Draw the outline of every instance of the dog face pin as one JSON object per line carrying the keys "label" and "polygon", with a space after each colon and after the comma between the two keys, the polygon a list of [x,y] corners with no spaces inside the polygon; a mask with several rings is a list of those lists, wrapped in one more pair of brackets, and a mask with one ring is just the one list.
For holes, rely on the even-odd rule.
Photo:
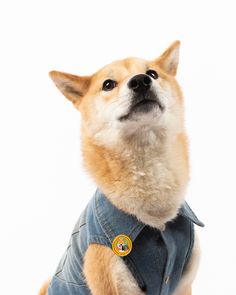
{"label": "dog face pin", "polygon": [[115,237],[112,243],[112,249],[115,254],[119,256],[125,256],[127,255],[131,252],[132,248],[132,242],[130,238],[127,236],[122,234]]}

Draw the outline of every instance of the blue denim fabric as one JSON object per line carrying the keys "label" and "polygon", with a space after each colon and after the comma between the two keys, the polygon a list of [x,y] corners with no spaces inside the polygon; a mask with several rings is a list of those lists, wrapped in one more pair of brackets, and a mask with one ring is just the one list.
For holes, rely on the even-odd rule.
{"label": "blue denim fabric", "polygon": [[133,243],[133,248],[129,255],[121,257],[127,265],[137,282],[140,288],[148,295],[168,295],[172,294],[180,279],[184,268],[191,254],[194,241],[194,232],[193,223],[203,227],[202,222],[198,220],[195,215],[186,202],[182,206],[176,219],[166,224],[165,232],[150,227],[138,221],[136,217],[127,214],[113,206],[109,200],[98,190],[97,191],[81,215],[72,233],[68,248],[61,260],[48,290],[48,295],[90,295],[91,293],[87,286],[83,273],[83,258],[89,245],[94,243],[105,245],[112,248],[112,241],[117,235],[122,234],[129,236]]}

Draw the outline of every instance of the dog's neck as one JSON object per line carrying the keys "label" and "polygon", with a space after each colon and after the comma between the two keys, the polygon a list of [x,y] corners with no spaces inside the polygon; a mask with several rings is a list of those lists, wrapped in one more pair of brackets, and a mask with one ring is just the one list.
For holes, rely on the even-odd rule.
{"label": "dog's neck", "polygon": [[150,145],[142,146],[135,144],[123,144],[121,149],[112,149],[101,147],[84,136],[82,148],[86,167],[98,186],[110,201],[118,208],[137,217],[142,222],[156,228],[163,228],[165,223],[175,218],[184,199],[184,193],[188,179],[188,164],[186,138],[183,132],[171,140],[162,140],[161,145],[158,141]]}

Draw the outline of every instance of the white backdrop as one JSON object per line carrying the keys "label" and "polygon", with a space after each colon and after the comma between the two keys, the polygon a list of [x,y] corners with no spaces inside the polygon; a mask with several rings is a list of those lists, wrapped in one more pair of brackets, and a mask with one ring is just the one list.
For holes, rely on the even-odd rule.
{"label": "white backdrop", "polygon": [[192,176],[186,198],[207,227],[198,230],[202,246],[202,262],[194,287],[194,294],[236,294],[235,275],[236,253],[235,224],[235,202],[236,190],[235,186],[236,148],[235,133],[236,125],[235,88],[236,84],[235,1],[160,1],[156,0],[136,1],[116,1],[112,0],[88,1],[56,0],[46,1],[8,0],[0,3],[0,101],[0,196],[1,200],[0,213],[0,278],[1,282],[0,293],[6,295],[20,294],[29,295],[36,294],[42,282],[52,275],[67,245],[71,231],[80,213],[94,191],[95,186],[83,169],[81,163],[79,131],[80,115],[73,107],[57,90],[50,80],[47,73],[54,69],[83,75],[92,73],[107,63],[119,58],[134,56],[150,59],[156,57],[174,40],[180,39],[182,43],[180,64],[178,78],[184,92],[186,101],[186,121],[190,142]]}

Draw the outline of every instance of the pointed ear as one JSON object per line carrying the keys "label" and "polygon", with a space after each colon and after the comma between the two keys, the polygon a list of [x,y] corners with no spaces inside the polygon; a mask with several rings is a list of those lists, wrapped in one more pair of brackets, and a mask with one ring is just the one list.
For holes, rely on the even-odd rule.
{"label": "pointed ear", "polygon": [[179,59],[179,55],[180,41],[176,41],[168,48],[167,48],[161,56],[155,60],[155,63],[159,65],[165,72],[171,75],[175,76],[177,72],[177,70]]}
{"label": "pointed ear", "polygon": [[82,77],[70,74],[57,71],[50,71],[49,75],[57,87],[64,95],[67,98],[74,103],[78,102],[86,93],[89,87],[91,78],[87,76]]}

